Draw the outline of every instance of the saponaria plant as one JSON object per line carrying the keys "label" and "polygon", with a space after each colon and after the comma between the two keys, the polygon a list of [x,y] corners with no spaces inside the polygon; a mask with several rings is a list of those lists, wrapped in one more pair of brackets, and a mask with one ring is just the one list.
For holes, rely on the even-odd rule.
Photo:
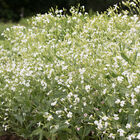
{"label": "saponaria plant", "polygon": [[71,16],[63,14],[63,10],[55,10],[55,15],[50,13],[33,17],[28,27],[20,26],[14,26],[5,30],[3,35],[6,39],[4,43],[0,47],[0,98],[1,102],[0,107],[0,132],[7,132],[14,133],[25,138],[36,139],[42,140],[43,138],[50,139],[80,140],[89,139],[115,139],[119,140],[126,139],[140,139],[140,21],[138,15],[131,15],[127,12],[119,13],[115,12],[117,5],[115,9],[111,8],[105,13],[95,15],[91,17],[86,13],[82,14],[84,7],[80,10],[73,7],[70,9]]}

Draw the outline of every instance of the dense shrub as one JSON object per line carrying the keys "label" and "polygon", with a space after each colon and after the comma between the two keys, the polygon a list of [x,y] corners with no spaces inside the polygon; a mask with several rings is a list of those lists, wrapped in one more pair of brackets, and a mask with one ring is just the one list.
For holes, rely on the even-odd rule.
{"label": "dense shrub", "polygon": [[0,47],[0,102],[0,132],[10,132],[26,138],[43,140],[43,137],[47,139],[82,140],[91,138],[96,139],[115,139],[119,140],[128,139],[140,139],[140,70],[140,21],[138,16],[136,15],[130,17],[126,11],[121,14],[115,14],[113,9],[110,8],[106,13],[91,17],[86,13],[84,15],[82,6],[80,11],[73,8],[70,9],[72,16],[64,15],[62,10],[57,10],[53,13],[38,15],[29,21],[30,27],[19,26],[15,26],[6,29],[3,34],[6,40]]}

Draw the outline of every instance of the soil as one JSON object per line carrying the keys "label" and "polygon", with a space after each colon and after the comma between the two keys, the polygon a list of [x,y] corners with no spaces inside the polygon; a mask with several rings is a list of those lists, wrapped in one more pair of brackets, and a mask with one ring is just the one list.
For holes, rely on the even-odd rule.
{"label": "soil", "polygon": [[20,137],[13,135],[2,135],[4,136],[0,136],[0,140],[27,140]]}

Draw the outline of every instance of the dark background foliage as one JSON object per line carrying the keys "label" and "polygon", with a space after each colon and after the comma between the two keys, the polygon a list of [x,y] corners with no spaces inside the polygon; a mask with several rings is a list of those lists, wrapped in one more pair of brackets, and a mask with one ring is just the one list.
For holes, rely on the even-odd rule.
{"label": "dark background foliage", "polygon": [[86,11],[90,11],[88,10],[92,9],[92,11],[103,11],[107,9],[110,6],[121,0],[0,0],[0,20],[8,20],[17,21],[22,17],[26,17],[34,15],[38,13],[44,13],[48,11],[51,7],[56,7],[57,5],[59,9],[65,8],[68,9],[72,6],[76,6],[79,2],[82,5],[84,5],[86,9]]}

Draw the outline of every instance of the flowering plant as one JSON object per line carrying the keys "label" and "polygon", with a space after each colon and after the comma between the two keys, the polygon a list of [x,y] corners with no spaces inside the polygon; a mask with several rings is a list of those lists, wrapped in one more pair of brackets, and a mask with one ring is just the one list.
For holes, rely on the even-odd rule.
{"label": "flowering plant", "polygon": [[89,17],[87,13],[82,14],[84,9],[82,7],[78,10],[73,7],[70,9],[72,16],[64,15],[62,10],[56,10],[55,13],[50,13],[33,17],[29,23],[30,27],[18,26],[14,26],[5,30],[3,35],[7,40],[0,47],[0,98],[1,102],[0,107],[0,132],[6,131],[15,133],[26,138],[34,139],[36,137],[41,140],[45,137],[47,139],[65,139],[81,140],[93,138],[94,139],[140,139],[140,52],[140,23],[138,15],[129,16],[126,12],[122,14],[115,13],[113,9],[109,9],[108,13],[103,13]]}

